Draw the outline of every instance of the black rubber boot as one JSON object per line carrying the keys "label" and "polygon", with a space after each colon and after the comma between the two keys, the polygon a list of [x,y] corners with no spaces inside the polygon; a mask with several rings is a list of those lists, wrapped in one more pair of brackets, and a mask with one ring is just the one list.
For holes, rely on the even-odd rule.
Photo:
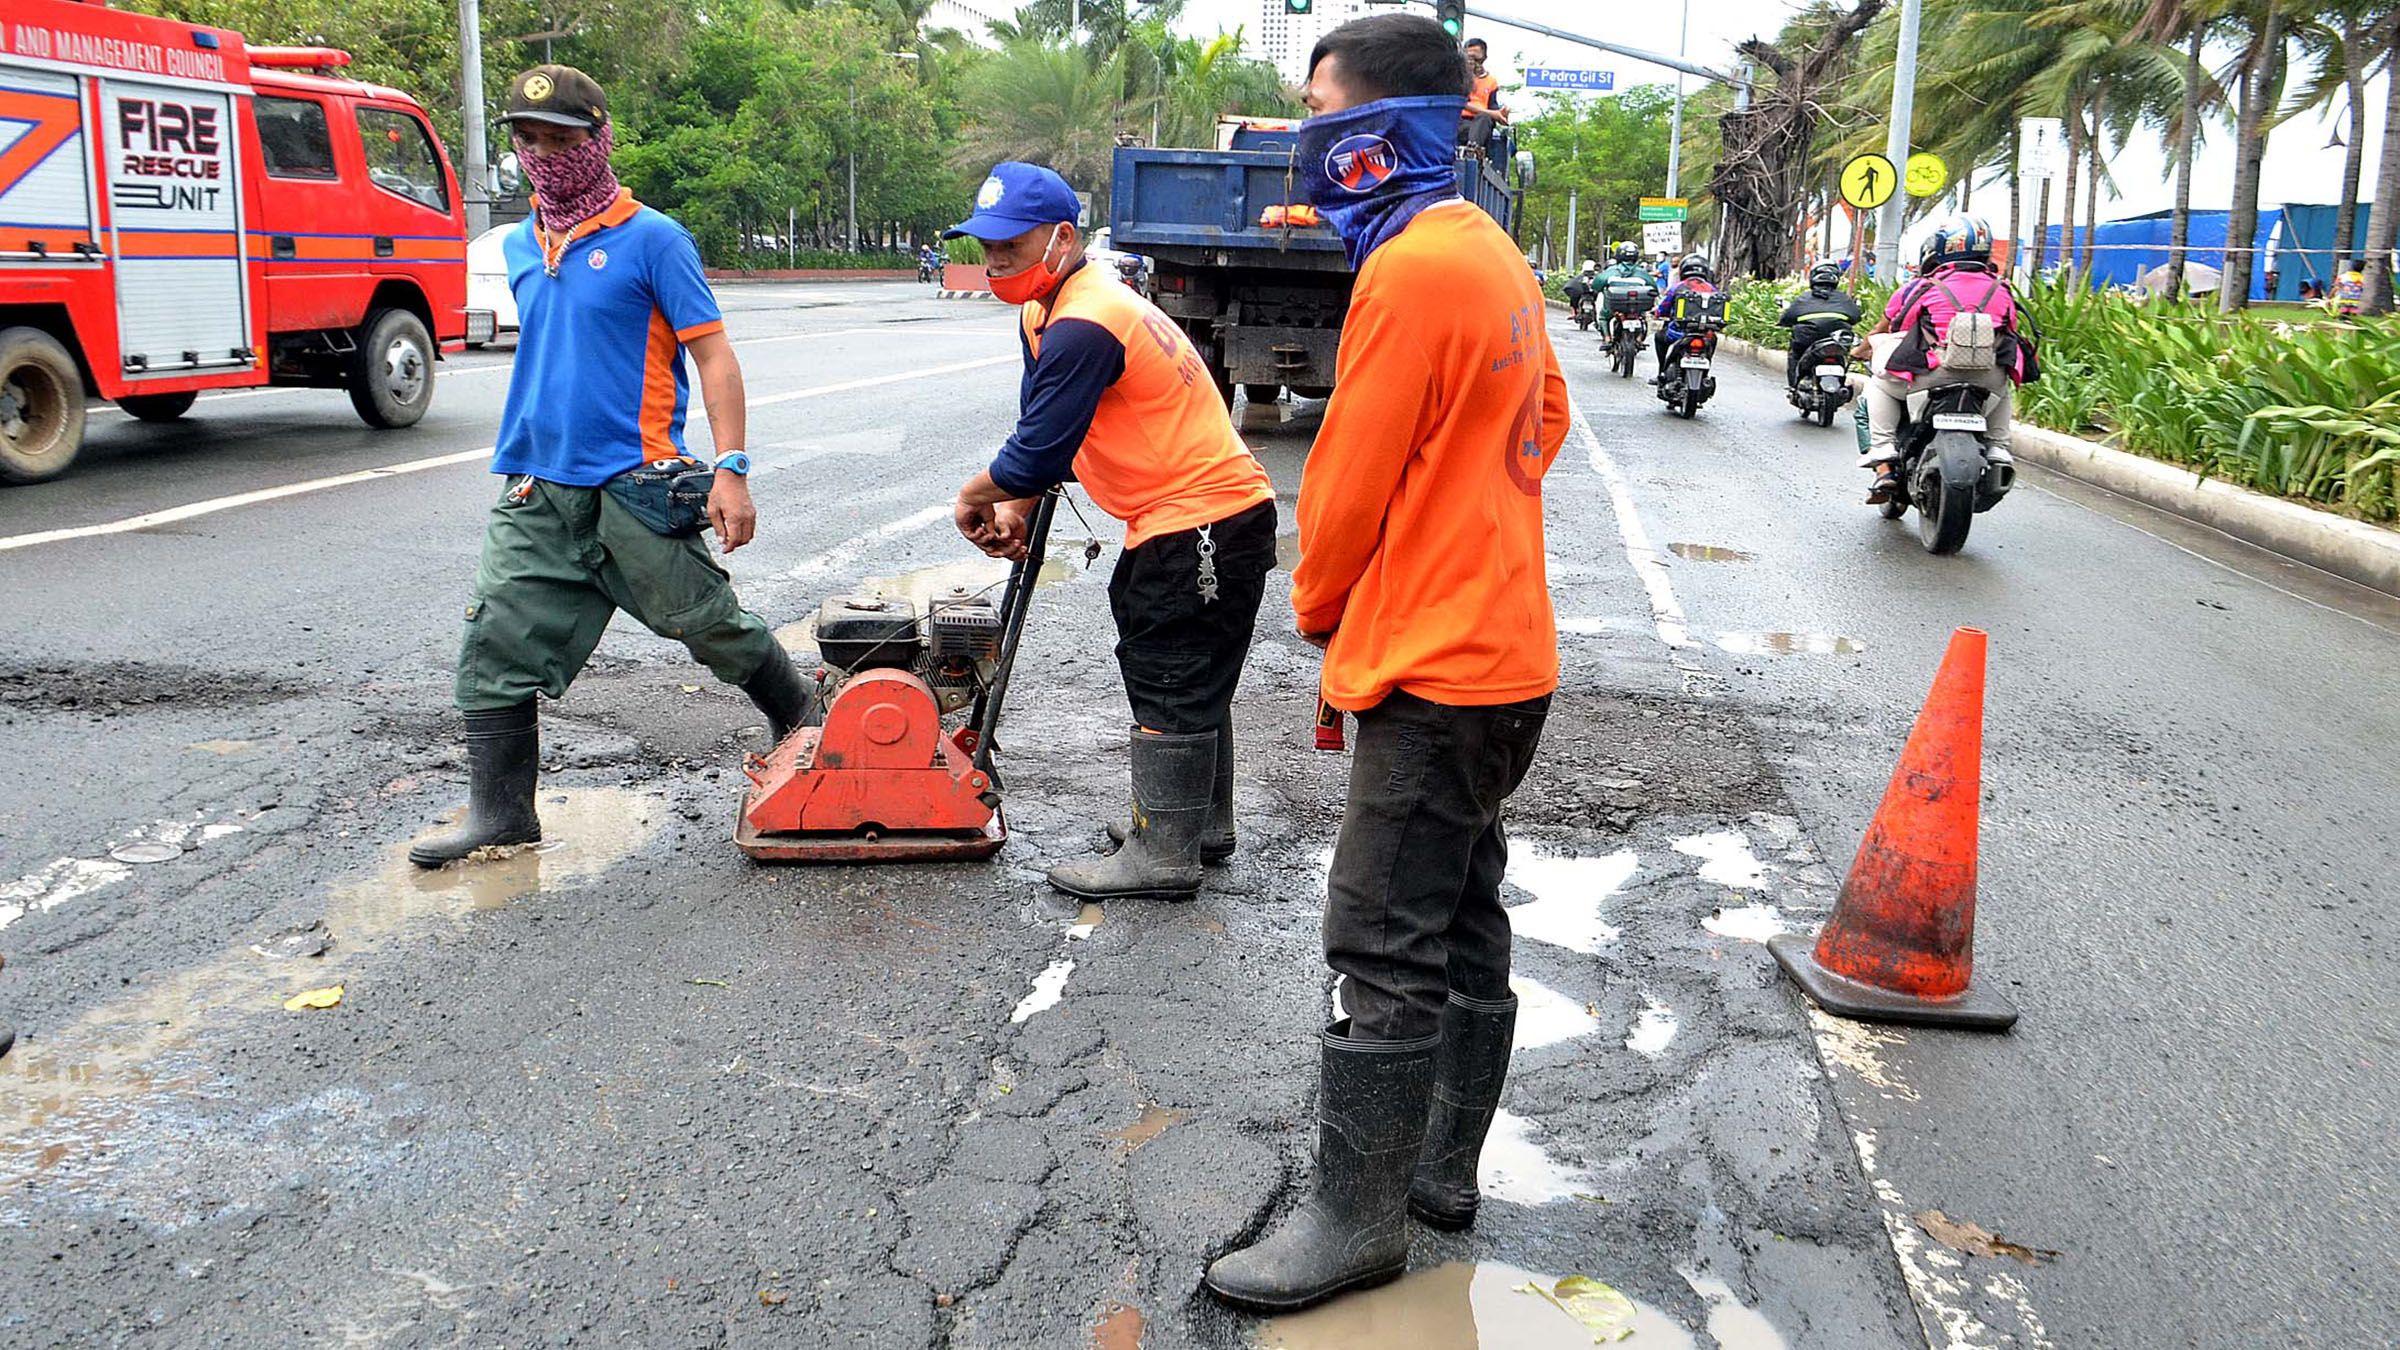
{"label": "black rubber boot", "polygon": [[[1222,864],[1231,858],[1238,848],[1233,804],[1234,752],[1232,727],[1229,720],[1218,729],[1211,821],[1201,839],[1199,856],[1204,865]],[[1106,828],[1109,838],[1122,847],[1129,831],[1124,821],[1112,821]]]}
{"label": "black rubber boot", "polygon": [[1122,847],[1109,856],[1057,866],[1048,875],[1056,889],[1081,899],[1149,898],[1186,899],[1197,893],[1202,877],[1199,841],[1211,818],[1217,732],[1176,735],[1157,734],[1135,728],[1130,742],[1132,831]]}
{"label": "black rubber boot", "polygon": [[809,681],[803,679],[784,648],[778,643],[772,646],[769,654],[741,688],[767,719],[771,738],[779,745],[796,727],[821,725],[823,714],[818,692]]}
{"label": "black rubber boot", "polygon": [[487,846],[529,843],[541,840],[541,829],[535,806],[539,738],[536,702],[530,700],[506,710],[464,713],[470,776],[469,814],[463,826],[456,833],[416,843],[409,851],[409,860],[419,867],[437,868]]}
{"label": "black rubber boot", "polygon": [[1422,1153],[1409,1192],[1409,1212],[1430,1226],[1449,1232],[1471,1227],[1480,1201],[1477,1181],[1480,1152],[1493,1119],[1507,1075],[1519,1000],[1512,994],[1502,1001],[1475,1000],[1452,992],[1444,1009],[1431,1112]]}
{"label": "black rubber boot", "polygon": [[4,1057],[13,1046],[16,1035],[14,1028],[5,1022],[0,1022],[0,1057]]}
{"label": "black rubber boot", "polygon": [[1314,1192],[1271,1233],[1253,1245],[1218,1258],[1207,1270],[1203,1282],[1219,1299],[1245,1310],[1277,1314],[1307,1307],[1344,1292],[1387,1282],[1405,1273],[1409,1243],[1407,1204],[1410,1181],[1424,1140],[1439,1034],[1407,1043],[1350,1040],[1347,1018],[1321,1033],[1321,1084]]}

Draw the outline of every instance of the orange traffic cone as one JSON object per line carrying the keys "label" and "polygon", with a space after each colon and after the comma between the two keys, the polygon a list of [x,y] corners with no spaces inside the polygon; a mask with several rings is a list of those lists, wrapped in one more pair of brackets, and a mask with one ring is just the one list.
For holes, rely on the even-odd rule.
{"label": "orange traffic cone", "polygon": [[1812,948],[1801,934],[1776,937],[1769,944],[1775,958],[1816,1002],[1829,1011],[1849,1017],[1995,1030],[2012,1027],[2019,1012],[2001,996],[1971,987],[1986,633],[1961,627],[1956,632],[1834,909]]}

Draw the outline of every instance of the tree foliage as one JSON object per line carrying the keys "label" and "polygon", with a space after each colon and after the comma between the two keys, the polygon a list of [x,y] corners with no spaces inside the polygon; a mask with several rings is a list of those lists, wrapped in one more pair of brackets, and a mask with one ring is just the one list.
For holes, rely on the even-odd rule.
{"label": "tree foliage", "polygon": [[1547,221],[1554,225],[1553,244],[1563,250],[1570,244],[1563,234],[1571,193],[1575,199],[1579,238],[1572,244],[1580,257],[1562,259],[1569,267],[1581,258],[1599,258],[1606,245],[1621,239],[1639,240],[1638,198],[1660,195],[1665,184],[1673,92],[1663,85],[1634,87],[1615,97],[1591,98],[1568,94],[1543,94],[1535,112],[1518,119],[1520,147],[1536,154],[1537,186],[1527,194],[1521,215],[1528,238]]}

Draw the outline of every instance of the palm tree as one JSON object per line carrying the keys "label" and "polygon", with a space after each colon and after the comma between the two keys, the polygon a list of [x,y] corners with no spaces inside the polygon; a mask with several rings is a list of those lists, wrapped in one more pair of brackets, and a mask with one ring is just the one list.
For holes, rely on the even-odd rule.
{"label": "palm tree", "polygon": [[963,79],[962,100],[969,117],[953,160],[962,169],[977,170],[1004,159],[1047,165],[1093,196],[1096,214],[1105,215],[1111,162],[1118,135],[1149,126],[1150,99],[1126,97],[1127,53],[1122,49],[1101,60],[1083,48],[1019,40],[970,70]]}
{"label": "palm tree", "polygon": [[2257,232],[2261,172],[2266,139],[2277,120],[2288,63],[2290,8],[2286,0],[2238,0],[2229,7],[2229,19],[2247,34],[2246,44],[2232,71],[2237,80],[2236,171],[2228,228],[2226,263],[2218,297],[2219,312],[2233,313],[2245,307],[2257,259],[2252,248]]}
{"label": "palm tree", "polygon": [[2380,315],[2393,312],[2395,296],[2393,250],[2400,247],[2400,22],[2386,24],[2382,62],[2387,84],[2387,100],[2375,192],[2366,241],[2367,312]]}
{"label": "palm tree", "polygon": [[2298,22],[2294,29],[2301,46],[2317,63],[2317,74],[2299,98],[2304,108],[2330,108],[2338,97],[2345,107],[2348,133],[2333,252],[2336,269],[2355,256],[2357,204],[2366,153],[2367,127],[2367,87],[2379,48],[2391,44],[2393,26],[2400,25],[2400,5],[2390,0],[2336,0],[2316,14]]}

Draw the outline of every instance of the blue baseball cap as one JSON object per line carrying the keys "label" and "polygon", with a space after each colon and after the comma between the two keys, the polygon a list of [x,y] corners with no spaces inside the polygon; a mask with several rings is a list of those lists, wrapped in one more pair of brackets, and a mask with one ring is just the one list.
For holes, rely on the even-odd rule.
{"label": "blue baseball cap", "polygon": [[1013,238],[1041,226],[1080,222],[1083,207],[1068,182],[1051,169],[1019,161],[996,164],[977,192],[974,214],[942,234],[945,239],[968,236],[987,241]]}

